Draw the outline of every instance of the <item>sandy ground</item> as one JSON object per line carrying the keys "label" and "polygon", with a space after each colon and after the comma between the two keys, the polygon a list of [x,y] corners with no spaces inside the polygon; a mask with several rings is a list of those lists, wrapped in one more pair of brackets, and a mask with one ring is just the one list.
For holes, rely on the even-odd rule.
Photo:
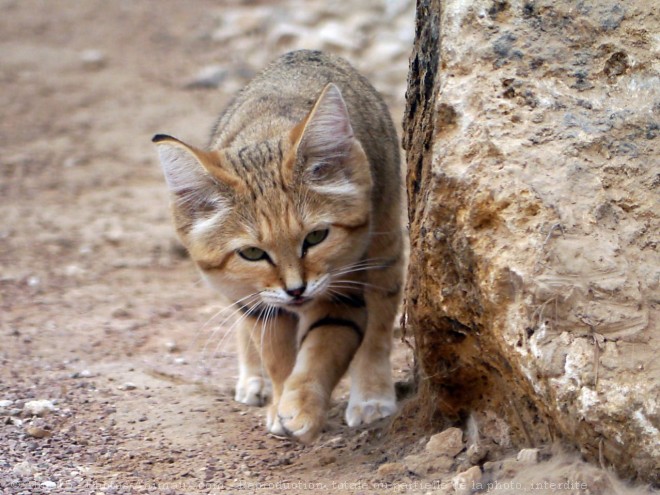
{"label": "sandy ground", "polygon": [[[188,1],[128,1],[0,1],[0,70],[2,119],[0,123],[0,482],[0,493],[213,493],[231,489],[245,493],[310,493],[307,486],[296,483],[322,483],[317,488],[335,493],[371,493],[378,466],[416,445],[415,435],[381,438],[387,423],[355,432],[342,423],[347,388],[340,389],[326,430],[316,446],[304,447],[266,435],[263,411],[232,402],[232,389],[236,375],[235,347],[212,291],[205,287],[173,236],[165,187],[150,139],[155,132],[165,132],[203,146],[212,123],[231,95],[268,57],[304,41],[295,23],[267,43],[261,37],[268,4],[253,7],[257,21],[248,15],[228,17],[237,7],[207,0]],[[401,48],[394,71],[391,57],[381,87],[400,121],[408,47]],[[404,345],[399,344],[395,368],[396,379],[409,378],[411,362]],[[198,70],[218,63],[219,90],[194,77]],[[37,418],[26,412],[25,404],[32,400],[49,400],[56,408]],[[370,57],[369,42],[376,37],[366,19],[366,38],[347,48]],[[412,9],[404,8],[390,16],[391,25],[412,27]],[[295,3],[274,12],[280,20],[302,9]],[[310,26],[333,19],[323,12],[302,20]]]}

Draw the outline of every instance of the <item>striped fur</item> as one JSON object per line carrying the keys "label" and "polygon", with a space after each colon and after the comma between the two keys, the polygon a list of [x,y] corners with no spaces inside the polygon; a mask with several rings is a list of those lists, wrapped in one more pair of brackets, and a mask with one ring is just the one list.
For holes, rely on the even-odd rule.
{"label": "striped fur", "polygon": [[196,148],[163,134],[154,138],[173,200],[172,204],[177,232],[207,281],[240,310],[239,346],[240,372],[235,399],[250,404],[262,403],[268,387],[264,369],[271,381],[273,398],[268,415],[268,430],[310,442],[320,432],[333,387],[351,364],[352,390],[346,417],[351,426],[369,422],[394,412],[395,404],[389,360],[392,325],[399,301],[403,266],[401,214],[401,186],[398,141],[385,104],[370,84],[342,59],[310,50],[285,54],[259,75],[236,97],[217,122],[208,150]]}

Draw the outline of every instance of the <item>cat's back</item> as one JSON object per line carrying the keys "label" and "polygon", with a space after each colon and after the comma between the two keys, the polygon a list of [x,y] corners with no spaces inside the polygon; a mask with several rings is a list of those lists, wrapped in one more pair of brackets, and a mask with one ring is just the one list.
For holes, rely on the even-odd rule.
{"label": "cat's back", "polygon": [[[386,105],[373,86],[344,59],[318,51],[301,50],[288,53],[276,60],[260,73],[237,95],[217,122],[211,140],[211,149],[246,146],[252,143],[277,137],[305,118],[323,89],[329,83],[335,83],[340,89],[348,109],[355,135],[362,144],[372,166],[376,165],[398,175],[399,163],[398,139]],[[381,189],[380,181],[376,179],[376,189]]]}

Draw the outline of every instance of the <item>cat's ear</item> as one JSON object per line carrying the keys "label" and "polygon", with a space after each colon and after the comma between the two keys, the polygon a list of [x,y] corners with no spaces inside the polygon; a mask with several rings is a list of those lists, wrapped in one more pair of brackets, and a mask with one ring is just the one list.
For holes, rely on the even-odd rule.
{"label": "cat's ear", "polygon": [[170,191],[176,199],[177,204],[192,206],[213,202],[221,197],[223,191],[229,190],[236,185],[237,179],[223,170],[215,162],[217,158],[206,152],[188,145],[170,136],[158,134],[151,140],[156,144],[162,168]]}
{"label": "cat's ear", "polygon": [[334,189],[338,192],[350,193],[354,191],[357,193],[365,178],[365,173],[370,176],[368,164],[359,142],[355,138],[346,104],[338,87],[331,83],[326,85],[309,114],[290,134],[296,153],[296,163],[301,169],[304,181],[329,192]]}
{"label": "cat's ear", "polygon": [[305,120],[294,129],[293,134],[298,133],[296,146],[298,154],[303,156],[307,160],[323,160],[327,162],[342,160],[350,150],[354,136],[347,108],[339,88],[334,84],[330,83],[325,87]]}

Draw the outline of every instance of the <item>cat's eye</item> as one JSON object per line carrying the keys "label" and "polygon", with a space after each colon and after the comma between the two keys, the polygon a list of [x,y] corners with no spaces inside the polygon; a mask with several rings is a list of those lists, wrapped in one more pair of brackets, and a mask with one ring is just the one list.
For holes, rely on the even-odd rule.
{"label": "cat's eye", "polygon": [[251,261],[270,260],[269,256],[264,250],[254,247],[248,247],[238,251],[239,256],[246,260]]}
{"label": "cat's eye", "polygon": [[322,229],[313,231],[306,236],[303,243],[303,255],[305,254],[308,248],[320,244],[324,240],[325,240],[328,234],[329,230],[327,229]]}

